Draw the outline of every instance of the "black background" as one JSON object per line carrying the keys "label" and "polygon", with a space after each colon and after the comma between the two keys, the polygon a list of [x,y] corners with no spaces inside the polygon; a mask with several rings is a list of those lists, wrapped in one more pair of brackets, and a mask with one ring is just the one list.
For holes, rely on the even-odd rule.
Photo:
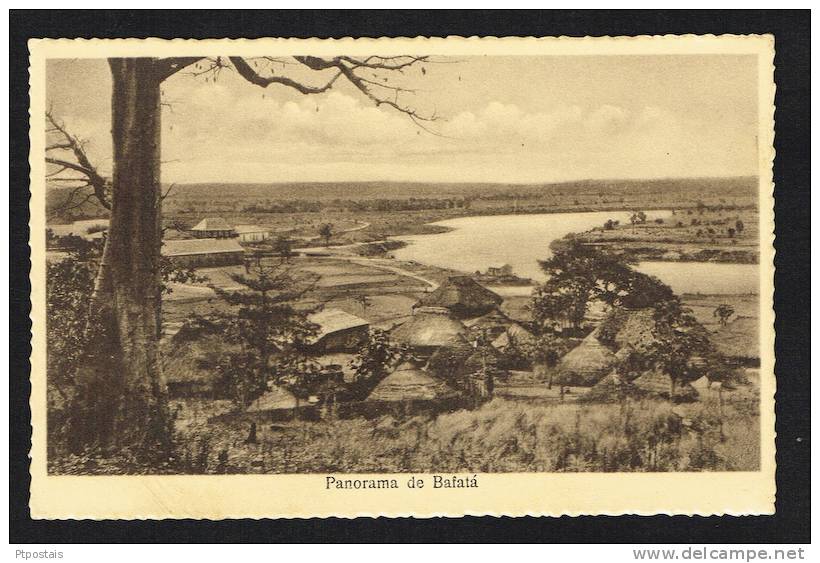
{"label": "black background", "polygon": [[[10,237],[11,241],[10,358],[10,539],[11,543],[200,542],[419,542],[694,543],[698,542],[753,543],[801,543],[810,541],[810,135],[810,11],[797,11],[365,11],[140,11],[10,10]],[[774,172],[776,187],[776,349],[777,513],[770,517],[614,517],[406,519],[333,519],[192,521],[33,521],[28,512],[30,426],[29,397],[29,348],[28,155],[28,39],[42,37],[113,37],[210,38],[389,36],[510,36],[768,33],[775,35],[776,127]]]}

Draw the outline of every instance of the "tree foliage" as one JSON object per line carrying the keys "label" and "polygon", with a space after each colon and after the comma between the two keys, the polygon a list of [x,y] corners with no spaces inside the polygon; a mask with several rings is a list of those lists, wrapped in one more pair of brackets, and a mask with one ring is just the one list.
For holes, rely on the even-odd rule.
{"label": "tree foliage", "polygon": [[47,379],[49,389],[58,392],[62,400],[68,400],[72,394],[74,382],[74,375],[87,346],[87,329],[89,305],[99,261],[100,251],[98,243],[90,243],[79,237],[70,237],[68,254],[65,258],[47,263],[46,301],[48,318],[47,343]]}
{"label": "tree foliage", "polygon": [[725,304],[719,304],[713,312],[713,317],[717,318],[720,325],[725,326],[731,316],[735,314],[735,310],[731,305]]}
{"label": "tree foliage", "polygon": [[222,330],[227,342],[235,345],[236,349],[225,353],[218,363],[223,387],[240,406],[245,406],[263,394],[273,384],[285,384],[298,387],[309,384],[311,378],[317,376],[319,367],[309,360],[305,351],[310,341],[318,332],[318,327],[307,320],[307,312],[294,309],[294,302],[311,287],[300,287],[281,263],[265,263],[260,256],[248,267],[248,274],[231,273],[229,277],[243,288],[239,290],[227,290],[212,286],[218,296],[233,309],[230,313],[220,315],[213,320]]}
{"label": "tree foliage", "polygon": [[325,246],[329,245],[330,240],[334,233],[334,228],[333,224],[329,223],[323,223],[318,229],[319,236],[325,241]]}
{"label": "tree foliage", "polygon": [[356,375],[356,380],[380,380],[387,374],[389,367],[395,363],[406,353],[406,349],[392,342],[387,332],[373,328],[365,342],[357,352],[352,364]]}
{"label": "tree foliage", "polygon": [[548,280],[535,289],[532,305],[533,319],[536,326],[543,330],[558,326],[579,329],[591,302],[599,299],[610,304],[615,303],[622,293],[631,283],[635,274],[624,257],[604,252],[573,239],[569,239],[556,248],[552,257],[539,263]]}

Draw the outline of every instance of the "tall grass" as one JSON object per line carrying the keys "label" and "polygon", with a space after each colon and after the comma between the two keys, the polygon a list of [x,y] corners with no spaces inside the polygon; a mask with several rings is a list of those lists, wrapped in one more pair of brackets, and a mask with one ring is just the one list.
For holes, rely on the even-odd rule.
{"label": "tall grass", "polygon": [[138,468],[124,459],[109,459],[102,463],[78,458],[49,460],[52,473],[251,473],[502,472],[577,472],[710,471],[754,470],[759,467],[759,412],[756,392],[732,391],[721,409],[717,396],[687,405],[675,405],[660,399],[624,400],[619,403],[595,404],[573,403],[532,404],[497,398],[475,410],[463,410],[434,417],[421,415],[401,419],[385,416],[374,420],[358,419],[314,422],[298,421],[283,423],[257,422],[258,443],[247,443],[249,420],[210,420],[213,402],[188,401],[180,410],[176,431],[177,458],[163,468]]}
{"label": "tall grass", "polygon": [[[577,472],[753,470],[759,467],[759,419],[755,398],[728,400],[721,409],[716,398],[688,405],[675,405],[659,399],[627,400],[613,404],[530,404],[496,398],[475,411],[463,410],[434,417],[418,416],[402,419],[387,416],[374,420],[361,419],[260,425],[259,444],[244,444],[248,423],[210,423],[187,427],[182,443],[191,451],[180,455],[180,459],[194,461],[186,470],[190,472],[285,473],[370,472]],[[206,434],[211,448],[207,460],[203,460],[202,439]]]}

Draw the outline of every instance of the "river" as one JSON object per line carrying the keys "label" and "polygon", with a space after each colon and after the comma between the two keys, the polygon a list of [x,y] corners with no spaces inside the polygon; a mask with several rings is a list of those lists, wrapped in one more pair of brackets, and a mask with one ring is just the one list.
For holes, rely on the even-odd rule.
{"label": "river", "polygon": [[[394,258],[471,273],[486,270],[488,266],[510,264],[515,274],[537,280],[546,279],[537,262],[551,256],[550,243],[572,232],[582,232],[601,225],[609,219],[628,222],[631,212],[583,212],[569,213],[464,217],[432,223],[453,229],[447,232],[436,234],[391,237],[409,244],[393,252]],[[753,264],[660,262],[646,262],[638,265],[636,269],[658,277],[678,293],[732,294],[739,293],[757,293],[759,285],[759,267]],[[649,220],[671,216],[670,210],[646,211]],[[530,292],[528,287],[512,289],[508,293]]]}

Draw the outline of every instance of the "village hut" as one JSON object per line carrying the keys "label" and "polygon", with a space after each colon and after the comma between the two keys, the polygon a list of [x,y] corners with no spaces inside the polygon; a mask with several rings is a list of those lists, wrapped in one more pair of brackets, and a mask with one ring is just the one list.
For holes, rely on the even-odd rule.
{"label": "village hut", "polygon": [[184,239],[164,240],[161,249],[162,255],[167,258],[176,266],[185,268],[208,267],[232,265],[239,265],[243,263],[245,253],[243,247],[239,245],[236,239],[216,238],[201,238],[199,239]]}
{"label": "village hut", "polygon": [[308,321],[319,327],[319,332],[310,343],[311,351],[319,354],[339,352],[353,352],[357,350],[367,341],[369,334],[369,321],[339,309],[325,309],[308,315]]}
{"label": "village hut", "polygon": [[236,237],[237,234],[233,227],[220,217],[214,218],[206,218],[202,220],[190,230],[191,234],[197,238],[227,238]]}
{"label": "village hut", "polygon": [[443,308],[424,307],[417,310],[415,314],[406,322],[392,329],[391,334],[392,339],[401,344],[405,344],[420,356],[428,357],[437,349],[444,347],[456,347],[466,342],[467,330],[461,322],[451,317],[448,310]]}
{"label": "village hut", "polygon": [[395,371],[379,382],[367,398],[366,403],[368,403],[371,411],[377,411],[381,407],[398,407],[405,413],[415,412],[422,409],[439,407],[444,408],[455,404],[459,398],[459,394],[445,383],[409,362],[404,362],[397,367]]}
{"label": "village hut", "polygon": [[606,376],[593,386],[590,390],[584,397],[584,401],[595,402],[616,402],[626,397],[637,393],[637,388],[626,380],[613,369]]}
{"label": "village hut", "polygon": [[505,314],[497,308],[493,308],[490,312],[482,316],[464,320],[463,323],[471,332],[484,334],[490,341],[492,341],[506,331],[506,329],[515,323]]}
{"label": "village hut", "polygon": [[[658,370],[649,370],[642,374],[637,378],[631,382],[633,386],[647,394],[668,398],[672,397],[672,380],[670,376]],[[698,398],[698,394],[691,384],[678,382],[675,386],[674,397],[675,400],[694,400]]]}
{"label": "village hut", "polygon": [[668,397],[670,395],[672,383],[670,376],[657,370],[650,370],[643,373],[632,382],[635,386],[646,393]]}
{"label": "village hut", "polygon": [[494,347],[484,347],[475,351],[464,363],[463,372],[467,375],[463,380],[463,385],[468,395],[474,399],[486,399],[492,396],[496,384],[499,379],[507,380],[508,376],[507,372],[499,366],[501,359],[501,354]]}
{"label": "village hut", "polygon": [[495,349],[503,351],[512,344],[534,344],[536,340],[535,336],[516,322],[512,322],[509,326],[490,343]]}
{"label": "village hut", "polygon": [[173,398],[180,397],[216,397],[218,393],[218,375],[216,367],[219,354],[224,351],[226,346],[220,337],[212,334],[202,335],[195,339],[184,338],[185,334],[182,330],[184,336],[180,338],[173,338],[162,355],[163,372],[166,382],[169,396]]}
{"label": "village hut", "polygon": [[709,396],[709,392],[711,388],[711,382],[708,377],[704,375],[697,379],[691,382],[690,384],[695,390],[701,398],[705,398]]}
{"label": "village hut", "polygon": [[630,309],[626,308],[614,308],[595,331],[599,340],[617,349],[628,348],[634,349],[644,347],[655,339],[653,332],[655,325],[653,308]]}
{"label": "village hut", "polygon": [[733,361],[737,365],[742,365],[748,367],[757,367],[761,364],[758,343],[759,326],[756,318],[740,316],[723,326],[709,336],[720,354]]}
{"label": "village hut", "polygon": [[353,366],[353,362],[356,357],[356,354],[340,352],[338,353],[324,354],[313,359],[325,372],[332,372],[341,373],[343,381],[349,383],[354,381],[356,377],[355,370]]}
{"label": "village hut", "polygon": [[565,355],[558,364],[558,383],[563,385],[584,386],[592,386],[603,378],[613,367],[617,361],[613,352],[598,340],[597,331],[593,331],[577,346]]}
{"label": "village hut", "polygon": [[414,307],[414,309],[425,307],[442,307],[447,309],[458,318],[466,318],[479,316],[487,314],[503,302],[503,298],[497,294],[482,286],[469,276],[451,276],[435,290],[423,296]]}
{"label": "village hut", "polygon": [[302,402],[292,393],[283,387],[275,384],[271,389],[255,400],[248,406],[245,412],[249,414],[261,415],[274,420],[279,420],[292,418],[296,415],[298,410],[309,406],[306,401]]}

